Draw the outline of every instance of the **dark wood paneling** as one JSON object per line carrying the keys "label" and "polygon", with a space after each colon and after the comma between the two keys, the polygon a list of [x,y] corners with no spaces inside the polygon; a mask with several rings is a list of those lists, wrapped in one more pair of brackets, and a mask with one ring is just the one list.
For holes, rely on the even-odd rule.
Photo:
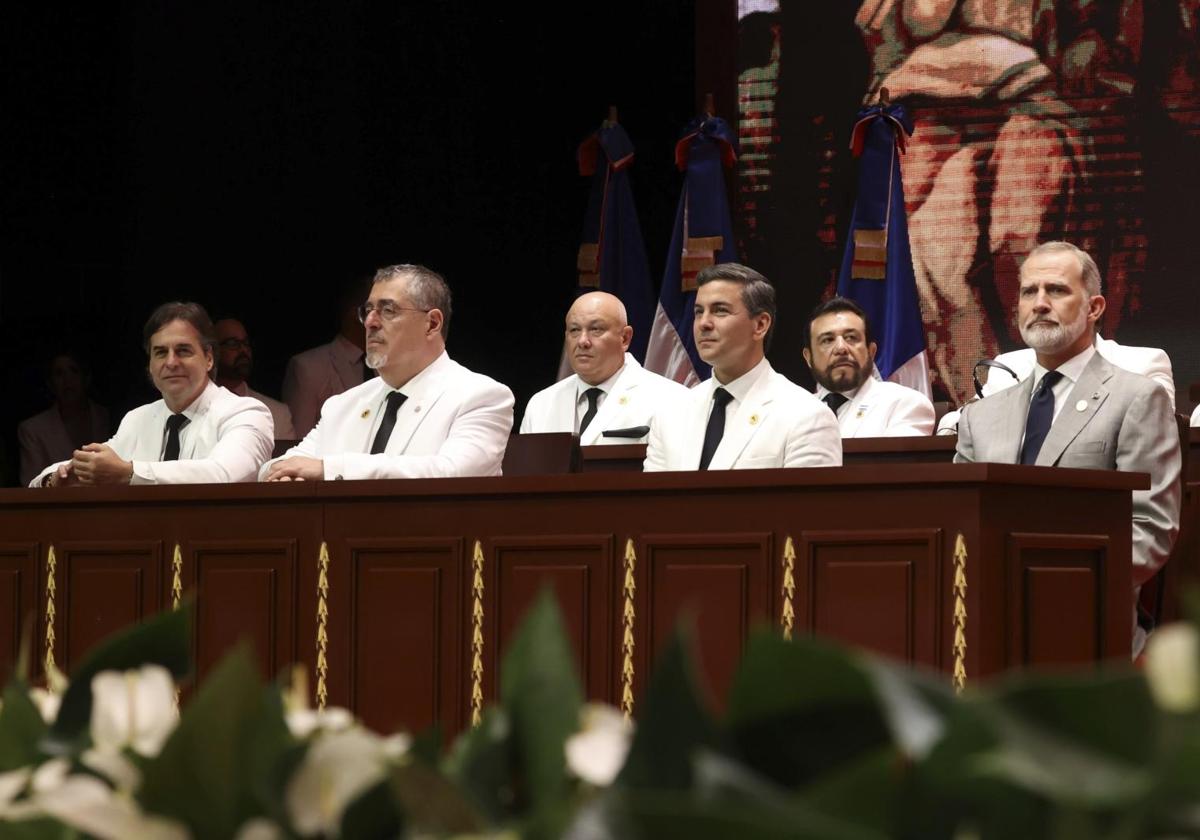
{"label": "dark wood paneling", "polygon": [[883,529],[846,532],[802,532],[796,562],[804,564],[797,581],[797,624],[818,635],[847,642],[908,662],[936,666],[940,649],[937,605],[940,588],[942,531],[936,529]]}
{"label": "dark wood paneling", "polygon": [[193,566],[198,596],[195,628],[197,673],[201,679],[234,645],[244,640],[250,644],[265,679],[274,679],[280,671],[296,659],[296,588],[297,546],[295,540],[215,540],[189,543],[183,546],[185,573],[189,564]]}
{"label": "dark wood paneling", "polygon": [[[1008,607],[1008,661],[1010,665],[1057,665],[1093,661],[1122,653],[1105,650],[1104,633],[1105,609],[1104,572],[1109,550],[1109,539],[1103,536],[1014,533],[1009,536],[1006,596]],[[1132,604],[1129,611],[1112,619],[1132,621]]]}
{"label": "dark wood paneling", "polygon": [[368,725],[387,733],[399,729],[421,731],[438,722],[449,732],[460,728],[466,702],[461,689],[464,668],[461,597],[464,587],[465,546],[461,539],[354,539],[347,542],[352,570],[350,694],[350,706]]}
{"label": "dark wood paneling", "polygon": [[164,550],[161,541],[134,541],[97,540],[65,542],[56,546],[57,566],[57,607],[58,611],[55,658],[59,667],[66,670],[73,666],[94,644],[120,629],[137,623],[160,608]]}
{"label": "dark wood paneling", "polygon": [[[773,541],[771,533],[740,533],[699,532],[687,534],[654,534],[643,537],[643,555],[646,559],[649,619],[640,626],[647,635],[638,640],[640,676],[653,668],[653,660],[646,662],[647,651],[652,658],[666,644],[681,622],[694,628],[694,650],[701,678],[718,708],[722,705],[725,689],[731,682],[743,646],[753,623],[770,623],[772,611]],[[644,686],[639,676],[638,690]]]}
{"label": "dark wood paneling", "polygon": [[[496,589],[488,598],[489,610],[496,618],[498,645],[490,650],[502,657],[523,615],[545,587],[554,593],[562,611],[568,639],[576,658],[585,697],[614,703],[612,650],[614,646],[614,536],[599,535],[516,537],[496,537],[488,541],[496,576]],[[491,669],[495,674],[497,661],[493,655]]]}
{"label": "dark wood paneling", "polygon": [[11,664],[17,660],[23,634],[30,633],[31,657],[40,647],[32,636],[38,626],[36,619],[39,608],[37,597],[37,562],[39,547],[37,543],[26,542],[22,543],[0,543],[0,685],[6,684],[11,674]]}

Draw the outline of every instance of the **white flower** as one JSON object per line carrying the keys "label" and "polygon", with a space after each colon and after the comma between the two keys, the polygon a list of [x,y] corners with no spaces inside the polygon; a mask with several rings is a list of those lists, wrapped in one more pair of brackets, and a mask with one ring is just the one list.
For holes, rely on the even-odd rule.
{"label": "white flower", "polygon": [[32,772],[30,768],[25,767],[0,774],[0,815],[4,815],[10,803],[24,790]]}
{"label": "white flower", "polygon": [[387,761],[387,751],[381,739],[365,730],[355,728],[344,731],[324,733],[316,738],[306,753],[304,759],[289,782],[286,794],[286,804],[294,827],[302,835],[324,834],[336,836],[345,807],[384,777]]}
{"label": "white flower", "polygon": [[265,818],[257,817],[249,820],[242,825],[235,836],[234,840],[283,840],[284,835],[280,827],[273,822]]}
{"label": "white flower", "polygon": [[178,713],[175,704],[175,687],[169,672],[161,666],[147,665],[136,671],[119,672],[107,671],[97,674],[92,681],[93,699],[91,721],[92,740],[97,750],[105,752],[119,751],[127,746],[146,757],[155,756],[177,722]]}
{"label": "white flower", "polygon": [[53,691],[36,687],[29,692],[30,699],[37,708],[44,721],[48,724],[52,724],[56,718],[61,701],[62,695]]}
{"label": "white flower", "polygon": [[141,773],[137,766],[122,752],[91,748],[79,757],[83,765],[107,778],[118,791],[129,793],[137,790],[141,784]]}
{"label": "white flower", "polygon": [[328,732],[344,731],[354,726],[354,717],[348,710],[338,707],[331,707],[324,710],[315,710],[305,707],[292,709],[286,713],[287,724],[293,736],[304,739],[318,729]]}
{"label": "white flower", "polygon": [[1177,713],[1190,713],[1200,708],[1200,636],[1194,626],[1184,623],[1177,623],[1160,628],[1150,636],[1145,656],[1144,669],[1152,695],[1159,706],[1165,710]]}
{"label": "white flower", "polygon": [[595,786],[607,786],[614,780],[623,765],[631,743],[632,725],[625,720],[621,711],[610,706],[595,703],[585,705],[580,712],[581,730],[567,739],[564,747],[567,766],[578,778]]}
{"label": "white flower", "polygon": [[188,840],[189,834],[184,827],[170,820],[143,814],[130,797],[115,794],[106,784],[93,776],[78,774],[66,777],[54,788],[37,793],[30,804],[39,812],[100,840],[124,840],[135,837],[141,840]]}

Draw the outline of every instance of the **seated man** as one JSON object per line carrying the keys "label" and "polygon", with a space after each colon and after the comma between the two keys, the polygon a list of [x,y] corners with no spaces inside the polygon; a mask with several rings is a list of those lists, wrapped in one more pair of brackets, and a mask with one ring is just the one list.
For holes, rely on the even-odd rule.
{"label": "seated man", "polygon": [[764,356],[775,322],[775,291],[766,278],[752,269],[734,262],[709,266],[699,272],[693,329],[699,356],[713,367],[713,377],[690,390],[686,397],[665,407],[653,417],[644,469],[648,471],[837,466],[842,462],[841,439],[835,418],[812,394],[774,371]]}
{"label": "seated man", "polygon": [[106,444],[90,443],[75,452],[73,458],[50,466],[32,480],[30,486],[56,486],[60,485],[225,483],[253,480],[260,466],[271,456],[273,437],[271,414],[259,400],[235,395],[213,383],[208,376],[213,366],[213,328],[207,312],[197,303],[173,302],[159,306],[144,326],[145,348],[149,358],[149,376],[163,399],[130,411],[122,420],[115,435]]}
{"label": "seated man", "polygon": [[842,438],[931,435],[936,414],[933,405],[925,395],[913,389],[893,382],[880,380],[873,375],[877,344],[871,340],[870,326],[865,312],[853,300],[835,297],[817,306],[809,318],[803,355],[817,383],[816,395],[837,416]]}
{"label": "seated man", "polygon": [[617,297],[605,292],[591,292],[578,297],[566,316],[566,354],[574,374],[535,394],[528,403],[520,429],[521,433],[574,432],[579,434],[581,445],[646,442],[651,417],[659,405],[682,398],[688,392],[684,386],[644,369],[627,351],[632,337],[632,327],[628,325],[625,307]]}
{"label": "seated man", "polygon": [[236,319],[228,318],[217,321],[214,326],[217,345],[216,383],[238,395],[251,397],[260,401],[271,411],[274,425],[274,435],[277,440],[291,441],[296,439],[289,407],[284,403],[260,393],[249,387],[248,379],[253,370],[253,353],[250,341],[244,325]]}
{"label": "seated man", "polygon": [[20,445],[20,482],[26,486],[49,464],[70,459],[75,450],[95,440],[108,437],[111,433],[108,410],[90,399],[88,392],[90,378],[85,360],[81,354],[66,349],[51,356],[45,382],[54,402],[49,408],[21,422],[18,427],[18,438]]}
{"label": "seated man", "polygon": [[[1165,563],[1178,530],[1181,494],[1179,438],[1167,392],[1160,385],[1143,376],[1127,372],[1106,360],[1093,345],[1095,325],[1105,309],[1098,269],[1090,256],[1067,242],[1049,242],[1035,248],[1021,267],[1017,322],[1022,338],[1036,353],[1036,369],[1020,384],[967,406],[961,416],[955,462],[1016,463],[1150,473],[1151,489],[1133,492],[1133,595]],[[1134,654],[1139,652],[1146,636],[1135,626]]]}
{"label": "seated man", "polygon": [[325,401],[317,424],[296,447],[262,467],[259,477],[267,481],[439,477],[498,475],[513,420],[514,397],[508,387],[456,364],[446,353],[445,344],[451,312],[451,293],[444,279],[432,270],[417,265],[395,265],[378,270],[368,301],[360,307],[359,316],[365,328],[366,361],[379,375]]}

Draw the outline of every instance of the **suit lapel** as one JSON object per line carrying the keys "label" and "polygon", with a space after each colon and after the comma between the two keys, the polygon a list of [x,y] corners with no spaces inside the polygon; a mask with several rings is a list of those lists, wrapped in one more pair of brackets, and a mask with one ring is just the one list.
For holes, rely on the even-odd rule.
{"label": "suit lapel", "polygon": [[356,401],[350,409],[352,413],[347,422],[337,424],[342,437],[337,446],[329,448],[329,452],[369,452],[372,444],[373,429],[376,425],[376,413],[382,411],[386,404],[381,401],[381,393],[386,387],[380,380],[376,387],[368,389]]}
{"label": "suit lapel", "polygon": [[[1036,465],[1049,466],[1054,465],[1068,446],[1096,414],[1109,393],[1104,383],[1112,376],[1112,367],[1097,353],[1092,358],[1068,395],[1045,439],[1036,461]],[[1085,408],[1079,410],[1081,403]]]}
{"label": "suit lapel", "polygon": [[611,423],[611,419],[618,413],[618,409],[632,398],[631,392],[636,386],[636,381],[628,361],[621,374],[614,383],[610,392],[605,398],[588,428],[581,436],[580,445],[593,445],[599,440],[602,433]]}
{"label": "suit lapel", "polygon": [[732,417],[727,418],[724,434],[710,464],[710,469],[730,469],[752,438],[764,424],[773,395],[771,386],[774,375],[773,370],[768,370],[755,384]]}
{"label": "suit lapel", "polygon": [[[984,398],[980,403],[966,407],[966,411],[979,410],[981,425],[971,424],[974,428],[973,437],[976,442],[975,460],[981,462],[1004,463],[1015,464],[1019,462],[1029,404],[1032,392],[1032,379],[1031,375],[1018,384]],[[987,428],[987,420],[991,421],[992,428]]]}
{"label": "suit lapel", "polygon": [[843,408],[844,425],[839,421],[841,428],[841,434],[843,438],[851,438],[855,436],[865,420],[866,415],[870,410],[871,400],[870,396],[872,385],[872,377],[868,376],[853,399]]}
{"label": "suit lapel", "polygon": [[563,381],[563,387],[558,388],[552,396],[550,408],[551,417],[547,418],[550,428],[560,428],[568,430],[574,430],[576,419],[576,406],[578,377],[574,375]]}
{"label": "suit lapel", "polygon": [[411,439],[421,424],[430,413],[436,403],[447,390],[452,377],[444,374],[421,384],[421,387],[406,400],[400,410],[396,425],[386,448],[387,455],[396,455],[404,453]]}

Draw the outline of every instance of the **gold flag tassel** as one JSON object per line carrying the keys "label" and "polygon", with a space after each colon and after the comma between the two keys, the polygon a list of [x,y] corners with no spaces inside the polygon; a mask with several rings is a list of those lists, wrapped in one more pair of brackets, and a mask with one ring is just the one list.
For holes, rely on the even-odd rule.
{"label": "gold flag tassel", "polygon": [[473,595],[472,615],[471,666],[472,685],[471,690],[471,726],[477,726],[481,722],[483,706],[483,647],[484,643],[483,626],[484,612],[483,608],[484,586],[484,557],[480,541],[476,540],[474,544],[472,565],[473,571],[472,591]]}
{"label": "gold flag tassel", "polygon": [[327,629],[328,617],[328,606],[327,601],[329,590],[328,570],[330,563],[330,556],[326,542],[322,541],[320,548],[318,566],[318,579],[317,628],[316,641],[317,663],[316,704],[319,711],[324,711],[328,700],[327,685],[328,659],[327,655],[328,641]]}
{"label": "gold flag tassel", "polygon": [[182,592],[182,577],[183,563],[180,545],[177,542],[174,547],[172,566],[173,571],[172,588],[172,610],[178,610],[181,604]]}
{"label": "gold flag tassel", "polygon": [[54,548],[52,544],[48,547],[47,560],[46,601],[45,618],[46,625],[45,636],[45,648],[44,670],[48,676],[57,670],[54,652],[56,637],[55,627],[56,617],[55,597],[56,593],[56,570],[57,562]]}
{"label": "gold flag tassel", "polygon": [[967,677],[965,661],[967,647],[966,636],[967,615],[966,600],[967,582],[966,573],[967,551],[964,538],[961,532],[956,537],[954,553],[954,606],[953,619],[954,633],[953,642],[954,664],[952,683],[956,693],[961,693],[965,687]]}
{"label": "gold flag tassel", "polygon": [[788,536],[785,542],[783,561],[782,599],[781,623],[783,639],[791,641],[793,637],[794,621],[795,617],[793,600],[795,588],[794,573],[795,560],[796,556],[792,537]]}
{"label": "gold flag tassel", "polygon": [[634,598],[636,590],[635,574],[636,562],[636,554],[633,541],[629,537],[626,544],[624,558],[623,607],[622,623],[623,627],[622,652],[623,656],[621,708],[626,722],[632,718],[634,704],[633,684],[635,673],[633,656],[635,644],[634,633],[636,615]]}

